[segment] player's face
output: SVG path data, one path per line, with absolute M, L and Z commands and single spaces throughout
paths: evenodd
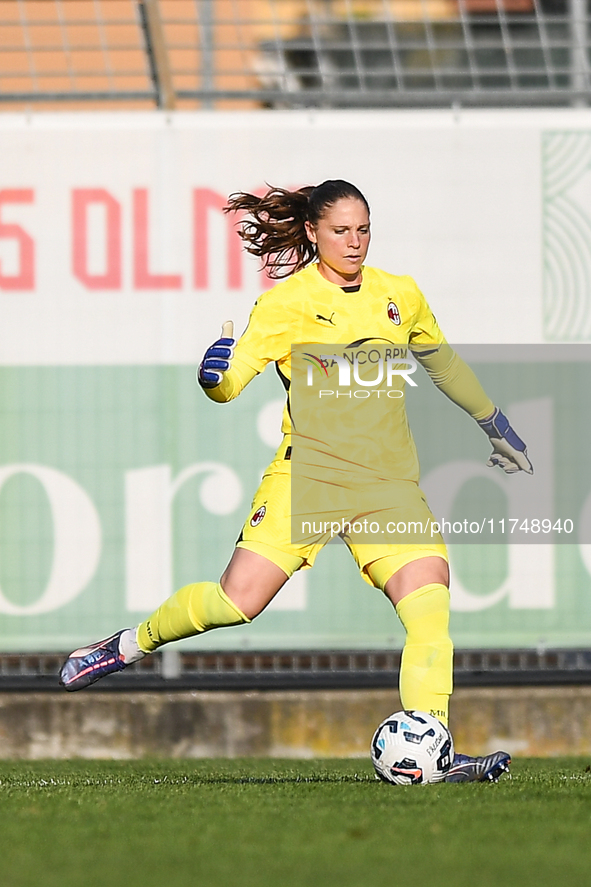
M 343 286 L 361 283 L 361 267 L 366 258 L 370 241 L 370 225 L 368 209 L 363 202 L 355 198 L 343 198 L 328 208 L 315 226 L 306 221 L 306 230 L 309 240 L 317 245 L 320 273 L 328 280 Z

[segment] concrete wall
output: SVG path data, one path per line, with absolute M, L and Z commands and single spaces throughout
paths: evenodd
M 0 693 L 0 757 L 6 759 L 72 758 L 213 757 L 257 756 L 304 758 L 366 756 L 374 728 L 385 716 L 401 707 L 396 693 L 385 691 L 232 692 L 118 693 L 98 691 L 69 695 L 62 693 Z M 454 695 L 451 726 L 457 749 L 478 755 L 501 747 L 516 756 L 543 756 L 591 754 L 591 687 L 459 689 Z

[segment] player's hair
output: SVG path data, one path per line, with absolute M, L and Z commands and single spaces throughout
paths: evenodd
M 270 278 L 284 278 L 302 269 L 317 257 L 317 246 L 308 239 L 305 228 L 306 220 L 315 226 L 330 207 L 342 198 L 352 198 L 361 201 L 369 211 L 369 204 L 360 190 L 352 184 L 343 180 L 328 180 L 316 186 L 308 186 L 292 191 L 272 186 L 262 197 L 240 191 L 229 196 L 224 212 L 245 212 L 250 218 L 241 221 L 239 234 L 245 244 L 246 251 L 261 258 Z

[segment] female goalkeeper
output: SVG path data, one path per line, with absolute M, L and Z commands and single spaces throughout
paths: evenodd
M 488 463 L 509 472 L 532 471 L 525 445 L 483 390 L 472 371 L 447 344 L 423 296 L 412 278 L 393 275 L 364 265 L 370 242 L 370 210 L 364 195 L 353 185 L 339 179 L 294 191 L 272 188 L 262 197 L 241 193 L 231 196 L 227 209 L 247 214 L 240 231 L 247 251 L 261 258 L 271 278 L 287 278 L 257 299 L 244 335 L 235 343 L 231 329 L 225 324 L 222 337 L 207 350 L 198 371 L 198 381 L 208 397 L 220 403 L 233 399 L 272 360 L 286 389 L 287 405 L 283 420 L 283 441 L 263 478 L 229 563 L 219 582 L 204 581 L 182 587 L 135 629 L 124 629 L 106 639 L 73 652 L 62 667 L 61 684 L 68 690 L 78 690 L 150 653 L 165 643 L 220 627 L 248 623 L 261 613 L 295 571 L 312 566 L 318 551 L 329 539 L 321 533 L 292 542 L 290 469 L 293 446 L 298 446 L 297 429 L 291 428 L 291 343 L 342 343 L 385 342 L 409 348 L 437 386 L 480 424 L 494 446 Z M 400 694 L 404 708 L 429 712 L 446 724 L 452 683 L 453 646 L 449 636 L 449 575 L 446 549 L 441 537 L 409 544 L 375 544 L 344 531 L 340 534 L 354 556 L 364 579 L 384 592 L 394 606 L 407 634 L 400 667 Z M 355 442 L 365 438 L 358 422 L 349 423 L 348 444 L 355 452 L 337 453 L 318 434 L 313 446 L 320 469 L 311 487 L 322 494 L 323 477 L 332 488 L 337 474 L 348 521 L 369 511 L 354 500 L 369 488 L 387 490 L 390 499 L 381 510 L 381 519 L 407 514 L 434 521 L 418 485 L 418 464 L 402 400 L 389 400 L 383 433 L 366 457 Z M 457 754 L 447 778 L 451 781 L 496 781 L 511 763 L 508 754 L 499 752 L 479 759 Z

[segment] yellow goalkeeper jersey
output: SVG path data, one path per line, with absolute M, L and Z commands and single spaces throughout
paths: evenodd
M 222 384 L 206 392 L 214 400 L 223 402 L 234 398 L 252 378 L 273 361 L 287 391 L 287 402 L 281 429 L 286 436 L 294 432 L 299 457 L 311 465 L 311 476 L 326 481 L 328 471 L 333 479 L 341 477 L 346 485 L 372 478 L 393 478 L 418 480 L 419 471 L 416 451 L 407 420 L 404 399 L 404 379 L 400 377 L 402 397 L 389 399 L 317 396 L 319 373 L 315 374 L 312 388 L 292 385 L 292 349 L 297 345 L 340 345 L 341 349 L 352 349 L 362 364 L 371 344 L 409 346 L 439 346 L 445 341 L 437 322 L 415 281 L 410 276 L 396 276 L 375 268 L 364 267 L 361 288 L 356 292 L 346 292 L 339 286 L 328 281 L 319 273 L 317 265 L 311 265 L 262 294 L 255 304 L 247 328 L 236 345 L 230 371 L 224 374 Z M 324 389 L 330 390 L 339 369 L 333 365 L 326 370 L 333 382 L 327 376 L 322 382 Z M 307 371 L 307 364 L 301 364 L 300 373 Z M 370 366 L 368 373 L 375 375 L 375 369 Z

